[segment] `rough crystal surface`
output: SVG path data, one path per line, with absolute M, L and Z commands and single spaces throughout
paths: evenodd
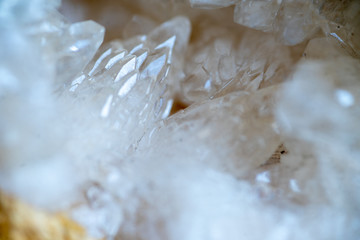
M 244 176 L 248 169 L 253 169 L 263 164 L 269 158 L 276 148 L 281 142 L 278 130 L 272 114 L 277 88 L 278 87 L 269 87 L 252 95 L 247 93 L 235 93 L 200 104 L 193 105 L 184 111 L 171 117 L 165 121 L 159 129 L 155 129 L 151 132 L 151 136 L 145 136 L 142 141 L 145 146 L 150 144 L 148 152 L 155 152 L 161 156 L 167 152 L 182 152 L 177 158 L 186 160 L 186 156 L 191 155 L 193 161 L 205 162 L 212 163 L 226 171 L 235 171 L 234 175 Z M 198 146 L 194 149 L 186 149 L 187 142 L 192 142 Z M 166 151 L 158 147 L 152 147 L 166 145 L 168 146 Z M 222 139 L 221 143 L 213 140 L 215 136 Z M 220 144 L 228 147 L 221 148 Z M 235 109 L 233 106 L 239 106 Z M 237 133 L 234 135 L 230 132 Z
M 262 88 L 282 82 L 285 80 L 289 71 L 295 62 L 300 58 L 301 54 L 297 54 L 297 49 L 284 46 L 278 43 L 274 37 L 270 35 L 246 29 L 242 31 L 237 32 L 214 25 L 211 23 L 204 24 L 204 29 L 201 36 L 189 45 L 189 50 L 188 60 L 185 66 L 186 76 L 182 83 L 182 90 L 183 98 L 190 103 L 225 95 L 231 92 L 243 90 L 252 92 Z M 236 37 L 241 34 L 241 39 Z
M 358 44 L 359 40 L 359 14 L 360 6 L 357 0 L 344 1 L 322 0 L 318 1 L 302 0 L 260 0 L 254 1 L 250 0 L 232 1 L 215 1 L 211 0 L 197 1 L 190 0 L 191 6 L 201 8 L 208 8 L 227 7 L 231 5 L 235 5 L 234 14 L 234 21 L 242 25 L 255 29 L 267 32 L 274 32 L 279 40 L 288 45 L 296 45 L 313 37 L 321 29 L 324 34 L 331 38 L 335 39 L 354 55 L 359 55 L 359 48 Z
M 95 239 L 195 239 L 250 239 L 286 240 L 291 239 L 358 239 L 360 226 L 359 165 L 359 47 L 359 3 L 355 1 L 332 1 L 286 0 L 278 1 L 186 0 L 78 1 L 64 0 L 60 14 L 57 10 L 59 1 L 31 0 L 0 1 L 0 207 L 1 213 L 17 213 L 14 218 L 4 215 L 0 228 L 22 233 L 27 230 L 22 224 L 3 226 L 19 216 L 47 219 L 56 225 L 60 236 L 68 221 L 61 222 L 47 214 L 24 207 L 5 195 L 10 194 L 44 211 L 60 213 L 78 222 L 82 228 L 71 229 L 70 233 L 84 236 L 83 227 Z M 52 225 L 43 224 L 33 232 L 52 232 Z M 87 19 L 95 19 L 106 27 L 107 34 L 101 25 Z
M 237 23 L 256 29 L 268 32 L 276 32 L 280 39 L 287 45 L 295 45 L 311 37 L 319 27 L 318 18 L 316 12 L 316 10 L 311 1 L 303 0 L 289 0 L 279 1 L 273 0 L 255 1 L 248 0 L 237 2 L 234 13 L 234 19 Z
M 233 0 L 190 0 L 190 3 L 192 7 L 196 7 L 208 9 L 215 8 L 223 7 L 227 7 L 232 5 L 237 1 Z
M 103 41 L 104 35 L 104 28 L 98 24 L 92 21 L 81 22 L 72 24 L 60 34 L 57 38 L 61 38 L 62 40 L 58 45 L 55 50 L 58 54 L 57 74 L 59 79 L 66 82 L 71 81 L 85 66 L 93 57 Z M 63 40 L 67 38 L 67 41 Z

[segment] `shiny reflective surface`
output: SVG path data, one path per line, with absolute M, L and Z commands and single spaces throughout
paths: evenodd
M 8 0 L 0 3 L 0 68 L 0 192 L 14 195 L 37 207 L 53 212 L 61 212 L 81 224 L 91 236 L 100 239 L 233 240 L 342 239 L 357 240 L 360 220 L 358 184 L 360 172 L 359 83 L 360 70 L 358 36 L 359 4 L 355 1 L 309 1 L 305 0 L 261 1 L 194 0 L 164 1 L 151 0 L 64 1 L 72 12 L 86 19 L 95 18 L 107 25 L 107 36 L 120 36 L 102 43 L 105 29 L 93 21 L 70 23 L 56 10 L 57 3 L 50 1 Z

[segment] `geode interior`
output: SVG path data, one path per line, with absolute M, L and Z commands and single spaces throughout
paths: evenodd
M 100 1 L 50 0 L 3 0 L 0 6 L 0 193 L 16 198 L 2 198 L 8 202 L 23 201 L 38 210 L 29 210 L 18 204 L 0 204 L 0 231 L 10 239 L 19 239 L 28 218 L 52 219 L 38 213 L 59 214 L 67 221 L 52 220 L 54 225 L 35 224 L 34 232 L 57 226 L 57 233 L 69 231 L 68 235 L 51 236 L 50 230 L 36 239 L 85 239 L 84 235 L 73 231 L 82 227 L 92 239 L 240 240 L 337 239 L 358 240 L 360 232 L 360 2 L 356 0 L 341 1 L 331 0 L 113 0 Z

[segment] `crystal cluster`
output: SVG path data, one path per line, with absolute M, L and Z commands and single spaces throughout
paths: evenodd
M 360 177 L 360 130 L 359 126 L 360 72 L 359 52 L 360 6 L 359 1 L 259 0 L 180 0 L 172 1 L 150 0 L 64 1 L 28 0 L 5 0 L 0 3 L 0 192 L 0 238 L 26 239 L 28 229 L 39 239 L 190 239 L 252 239 L 286 240 L 291 239 L 357 239 L 360 234 L 360 196 L 358 192 Z M 40 221 L 29 221 L 29 216 Z M 34 209 L 20 202 L 30 204 Z
M 192 6 L 204 8 L 212 8 L 227 7 L 231 5 L 235 5 L 234 14 L 234 21 L 245 26 L 267 32 L 274 32 L 283 43 L 287 45 L 294 45 L 313 37 L 321 29 L 323 33 L 336 39 L 358 56 L 359 43 L 360 5 L 358 1 L 350 0 L 351 1 L 321 0 L 264 0 L 212 1 L 190 0 Z

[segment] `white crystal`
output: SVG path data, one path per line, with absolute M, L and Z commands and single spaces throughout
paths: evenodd
M 258 167 L 266 161 L 280 143 L 280 139 L 279 135 L 273 127 L 273 117 L 271 112 L 274 102 L 273 98 L 276 93 L 276 87 L 270 87 L 251 95 L 245 93 L 229 95 L 209 101 L 199 105 L 192 106 L 187 110 L 172 117 L 165 121 L 164 125 L 151 134 L 150 144 L 155 150 L 147 150 L 151 153 L 160 147 L 167 144 L 167 148 L 158 153 L 160 158 L 164 154 L 175 152 L 179 153 L 177 158 L 187 159 L 191 156 L 192 161 L 206 162 L 212 165 L 219 166 L 226 171 L 231 172 L 237 176 L 246 176 L 246 171 Z M 193 150 L 189 149 L 185 150 L 190 141 L 195 147 Z M 212 141 L 215 137 L 222 139 L 221 143 Z M 144 136 L 143 140 L 144 144 L 147 142 L 148 136 Z M 231 107 L 236 105 L 238 110 L 235 110 Z M 235 136 L 230 132 L 236 132 Z M 266 102 L 262 101 L 266 98 Z
M 191 6 L 196 7 L 208 9 L 222 7 L 227 7 L 232 5 L 237 1 L 233 0 L 190 0 L 190 2 Z
M 252 1 L 248 0 L 246 1 L 241 1 L 235 6 L 234 15 L 234 21 L 240 24 L 256 29 L 268 32 L 273 30 L 273 25 L 281 2 L 275 1 Z
M 38 207 L 70 216 L 81 224 L 92 237 L 108 239 L 267 239 L 272 240 L 303 239 L 358 239 L 360 213 L 358 187 L 360 168 L 358 160 L 360 155 L 358 118 L 359 83 L 358 36 L 359 4 L 355 1 L 310 1 L 306 0 L 260 1 L 195 0 L 163 1 L 159 0 L 89 1 L 65 2 L 72 13 L 83 7 L 78 18 L 87 19 L 95 18 L 107 26 L 106 42 L 98 49 L 104 34 L 104 28 L 90 21 L 71 24 L 53 8 L 58 2 L 38 0 L 0 1 L 0 27 L 4 37 L 0 38 L 0 191 L 14 195 Z M 264 33 L 233 23 L 233 8 L 202 10 L 190 7 L 212 8 L 225 7 L 235 4 L 235 20 L 245 26 L 268 32 Z
M 136 82 L 138 75 L 136 74 L 132 75 L 134 76 L 129 77 L 126 81 L 121 87 L 118 93 L 119 96 L 122 97 L 126 96 L 129 92 L 134 86 L 136 83 Z
M 209 25 L 203 34 L 205 39 L 199 38 L 197 42 L 193 42 L 190 46 L 191 50 L 188 56 L 188 60 L 185 66 L 187 78 L 182 81 L 182 95 L 186 102 L 192 103 L 211 98 L 224 95 L 228 93 L 241 90 L 252 91 L 284 81 L 291 67 L 300 57 L 292 56 L 296 50 L 292 48 L 283 46 L 276 41 L 272 36 L 249 30 L 244 31 L 240 40 L 236 40 L 236 32 L 223 32 L 214 36 L 213 41 L 209 41 L 207 34 L 217 27 Z
M 58 45 L 60 46 L 55 50 L 59 52 L 57 70 L 57 74 L 62 82 L 66 82 L 70 81 L 73 77 L 81 71 L 92 58 L 97 50 L 100 46 L 103 40 L 105 31 L 103 27 L 92 21 L 87 21 L 85 22 L 75 23 L 71 25 L 59 37 L 63 38 L 63 43 Z
M 355 160 L 359 153 L 358 149 L 357 124 L 358 113 L 355 109 L 354 100 L 358 98 L 359 94 L 357 90 L 358 87 L 359 61 L 347 57 L 343 57 L 332 60 L 314 61 L 306 61 L 298 66 L 297 70 L 294 74 L 292 81 L 285 85 L 285 90 L 283 94 L 283 98 L 278 107 L 278 118 L 286 127 L 288 134 L 291 132 L 297 138 L 312 144 L 315 149 L 314 152 L 318 159 L 321 171 L 319 174 L 327 189 L 326 194 L 329 201 L 346 212 L 348 208 L 348 204 L 354 204 L 360 200 L 358 194 L 350 194 L 351 190 L 356 184 L 348 179 L 356 176 L 360 168 L 360 166 Z M 348 168 L 347 175 L 350 178 L 342 178 L 341 173 L 336 170 L 339 166 L 342 169 Z M 304 95 L 298 93 L 306 93 L 306 101 L 304 101 Z M 338 192 L 336 198 L 333 197 L 334 192 Z M 301 115 L 301 122 L 299 118 Z

